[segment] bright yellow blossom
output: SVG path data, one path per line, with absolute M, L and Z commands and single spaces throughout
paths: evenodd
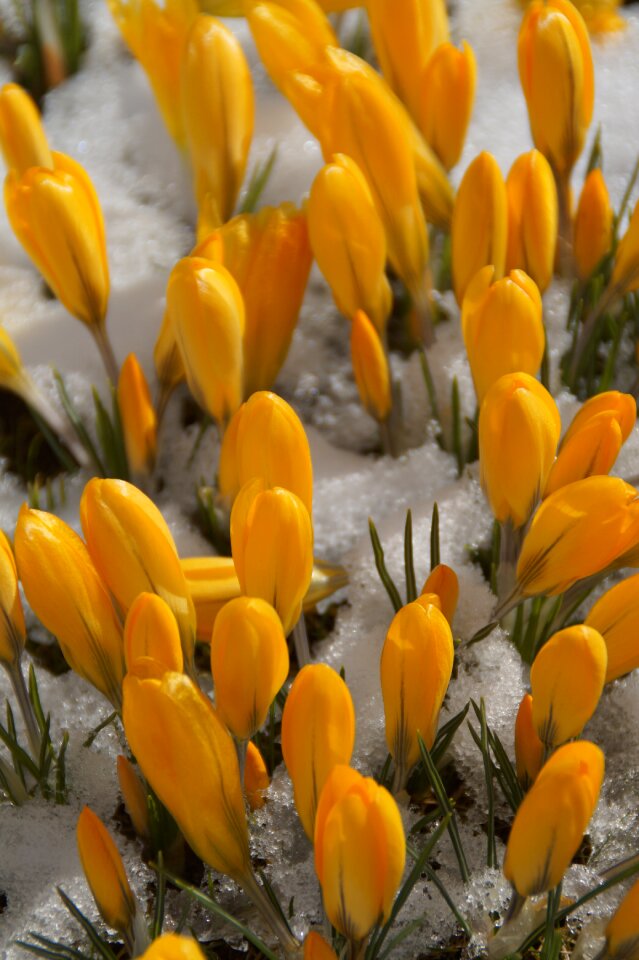
M 580 196 L 574 223 L 573 251 L 578 273 L 581 280 L 586 280 L 605 255 L 611 250 L 613 238 L 613 212 L 606 184 L 601 169 L 595 168 L 587 175 Z
M 362 404 L 369 414 L 381 423 L 387 420 L 391 412 L 392 402 L 391 376 L 387 357 L 379 334 L 375 326 L 363 311 L 358 310 L 353 317 L 351 329 L 351 354 L 354 376 Z
M 37 106 L 23 87 L 14 83 L 6 83 L 0 90 L 0 147 L 8 170 L 16 170 L 20 175 L 31 167 L 53 168 L 53 160 Z
M 77 843 L 83 870 L 98 908 L 106 924 L 121 933 L 128 934 L 132 927 L 136 912 L 136 902 L 130 887 L 122 859 L 110 834 L 100 819 L 92 812 L 88 806 L 84 806 L 77 823 Z
M 135 473 L 147 474 L 152 471 L 155 461 L 157 446 L 157 419 L 147 380 L 135 354 L 130 353 L 121 367 L 117 390 L 117 397 L 121 418 L 127 457 L 130 469 Z
M 557 189 L 550 164 L 541 151 L 533 150 L 518 157 L 513 164 L 506 180 L 506 189 L 508 204 L 508 240 L 506 262 L 507 272 L 517 268 L 525 271 L 537 285 L 542 294 L 551 282 L 554 269 L 559 215 Z
M 417 107 L 416 122 L 426 141 L 439 159 L 445 169 L 449 170 L 456 165 L 460 158 L 473 108 L 476 83 L 476 63 L 473 51 L 467 41 L 462 41 L 461 50 L 449 43 L 442 43 L 435 49 L 424 70 L 421 82 L 421 97 Z

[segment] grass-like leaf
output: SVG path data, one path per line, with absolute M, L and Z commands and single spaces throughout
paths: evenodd
M 432 788 L 439 805 L 442 816 L 451 815 L 448 824 L 448 831 L 458 863 L 462 880 L 467 883 L 470 878 L 470 874 L 457 824 L 453 806 L 446 792 L 440 776 L 429 752 L 420 734 L 418 734 L 418 741 L 423 763 Z
M 82 927 L 96 951 L 103 960 L 116 960 L 115 955 L 108 944 L 102 939 L 94 926 L 72 901 L 61 887 L 56 887 L 57 891 L 65 907 L 74 918 Z
M 378 533 L 373 520 L 369 517 L 369 531 L 375 559 L 376 568 L 393 606 L 395 612 L 399 611 L 403 605 L 400 594 L 386 567 L 384 553 Z
M 414 564 L 413 542 L 412 513 L 408 508 L 406 516 L 404 535 L 404 554 L 407 604 L 413 601 L 417 598 L 417 588 Z

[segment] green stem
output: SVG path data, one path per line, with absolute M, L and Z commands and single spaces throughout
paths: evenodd
M 276 911 L 264 890 L 258 883 L 254 875 L 250 874 L 241 884 L 265 922 L 278 939 L 287 958 L 291 958 L 300 956 L 301 945 L 290 932 Z
M 300 669 L 311 662 L 311 657 L 310 648 L 304 615 L 303 611 L 293 629 L 292 634 L 298 665 Z
M 33 759 L 38 764 L 41 751 L 41 736 L 22 672 L 19 658 L 16 664 L 5 665 L 24 721 Z
M 91 327 L 91 330 L 98 348 L 108 377 L 114 387 L 117 387 L 119 376 L 119 368 L 113 350 L 111 343 L 106 332 L 105 326 L 102 324 Z

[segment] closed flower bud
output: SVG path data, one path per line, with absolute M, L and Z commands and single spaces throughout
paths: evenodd
M 496 281 L 503 276 L 505 267 L 508 223 L 507 196 L 504 181 L 496 161 L 490 153 L 483 152 L 478 155 L 465 172 L 456 197 L 452 223 L 452 263 L 453 285 L 458 304 L 462 304 L 467 287 L 475 275 L 482 267 L 492 264 L 494 268 L 494 277 Z
M 302 500 L 310 515 L 312 510 L 312 465 L 309 444 L 302 422 L 289 404 L 275 393 L 260 391 L 251 396 L 234 415 L 224 436 L 220 454 L 220 492 L 232 502 L 239 489 L 247 482 L 256 477 L 262 478 L 269 487 L 280 486 L 294 493 Z
M 605 960 L 637 960 L 639 956 L 639 881 L 635 881 L 633 885 L 623 898 L 618 908 L 606 927 L 606 943 Z
M 639 573 L 626 579 L 615 585 L 601 596 L 591 609 L 585 620 L 585 625 L 599 632 L 605 641 L 607 653 L 606 683 L 618 678 L 639 667 Z
M 83 870 L 99 911 L 107 926 L 125 934 L 131 930 L 136 912 L 136 902 L 128 881 L 121 857 L 111 836 L 102 822 L 88 807 L 84 806 L 77 823 L 77 843 Z
M 602 751 L 592 743 L 581 741 L 561 747 L 546 763 L 517 811 L 509 837 L 504 864 L 504 874 L 523 898 L 551 890 L 558 885 L 580 845 L 585 831 L 596 806 L 604 772 L 604 757 Z
M 582 430 L 590 420 L 602 413 L 612 413 L 619 424 L 623 443 L 627 440 L 635 424 L 637 413 L 636 402 L 633 395 L 616 391 L 606 391 L 592 397 L 583 403 L 573 418 L 562 440 L 560 449 L 568 443 L 574 435 Z
M 304 947 L 303 956 L 304 960 L 337 960 L 337 956 L 332 948 L 320 934 L 314 931 L 310 931 L 307 935 L 304 941 Z
M 607 653 L 604 639 L 596 630 L 584 625 L 576 625 L 557 632 L 547 641 L 536 656 L 531 668 L 530 679 L 533 702 L 532 709 L 533 721 L 537 734 L 549 751 L 579 735 L 597 707 L 604 685 L 607 663 Z
M 16 564 L 10 542 L 4 533 L 0 530 L 0 661 L 9 667 L 15 666 L 19 660 L 26 641 L 26 631 L 23 612 L 18 587 Z
M 270 786 L 270 779 L 266 765 L 262 755 L 254 742 L 248 741 L 244 769 L 244 794 L 251 810 L 261 809 L 266 801 L 264 794 Z
M 623 442 L 622 427 L 614 411 L 604 411 L 584 420 L 580 429 L 573 431 L 567 442 L 562 443 L 558 456 L 550 473 L 544 495 L 547 496 L 569 483 L 591 476 L 608 474 L 616 460 Z
M 63 654 L 70 667 L 104 694 L 118 711 L 121 704 L 121 686 L 124 673 L 124 657 L 121 628 L 107 591 L 82 540 L 61 520 L 52 514 L 30 509 L 24 505 L 20 512 L 15 534 L 15 549 L 18 572 L 29 604 L 40 621 L 58 639 Z
M 460 159 L 474 103 L 476 82 L 476 63 L 473 49 L 463 40 L 461 50 L 449 43 L 441 43 L 435 50 L 425 67 L 421 81 L 421 97 L 417 109 L 416 122 L 424 137 L 439 159 L 446 170 L 450 170 Z
M 348 319 L 352 319 L 358 309 L 364 311 L 374 324 L 379 334 L 383 337 L 392 303 L 392 294 L 386 275 L 386 242 L 383 224 L 375 208 L 368 184 L 356 163 L 348 156 L 339 153 L 318 173 L 312 186 L 308 208 L 309 234 L 314 255 L 323 274 L 331 287 L 337 307 Z
M 639 289 L 639 200 L 634 209 L 628 226 L 617 247 L 611 283 L 613 287 L 617 288 L 620 294 L 625 294 Z
M 353 317 L 351 332 L 351 354 L 354 376 L 362 404 L 371 416 L 382 423 L 388 419 L 392 405 L 391 383 L 389 365 L 380 336 L 374 325 L 364 312 L 359 309 Z
M 202 218 L 212 230 L 232 215 L 244 176 L 253 131 L 254 111 L 254 97 L 250 71 L 240 43 L 230 29 L 213 17 L 201 13 L 194 21 L 187 36 L 181 60 L 180 90 L 182 115 L 193 174 L 195 193 Z
M 526 523 L 545 485 L 548 474 L 553 462 L 561 428 L 559 413 L 551 394 L 536 380 L 524 372 L 504 375 L 489 388 L 481 407 L 479 421 L 480 481 L 496 519 L 503 523 L 509 520 L 516 529 Z
M 326 664 L 311 664 L 302 668 L 295 678 L 288 694 L 282 716 L 282 748 L 284 760 L 293 785 L 296 808 L 307 836 L 312 840 L 319 797 L 329 775 L 336 765 L 350 763 L 355 739 L 355 714 L 350 692 L 339 674 Z
M 520 269 L 525 271 L 537 285 L 542 294 L 551 282 L 554 269 L 558 227 L 558 205 L 557 190 L 551 166 L 543 154 L 536 149 L 517 157 L 510 170 L 505 183 L 508 203 L 508 238 L 506 262 L 506 270 Z
M 314 838 L 315 868 L 321 887 L 326 914 L 332 925 L 350 941 L 363 941 L 375 924 L 387 921 L 404 871 L 406 842 L 400 812 L 390 793 L 371 778 L 365 778 L 348 767 L 338 766 L 332 772 L 323 788 L 318 807 Z
M 130 353 L 121 367 L 117 390 L 117 396 L 129 466 L 134 473 L 147 474 L 151 472 L 154 466 L 157 446 L 157 419 L 146 378 L 135 354 Z
M 542 300 L 535 282 L 521 270 L 514 270 L 507 276 L 494 282 L 495 270 L 493 266 L 487 266 L 478 271 L 467 287 L 462 306 L 462 330 L 478 402 L 480 407 L 488 390 L 498 379 L 506 374 L 524 373 L 533 376 L 538 372 L 545 348 L 545 335 L 542 314 Z
M 88 176 L 80 164 L 63 154 L 53 153 L 54 169 L 32 167 L 21 174 L 15 170 L 10 171 L 5 182 L 5 202 L 10 223 L 18 239 L 54 294 L 71 314 L 92 328 L 103 328 L 107 309 L 109 290 L 109 276 L 103 218 L 97 194 Z
M 101 576 L 123 611 L 128 611 L 135 599 L 143 592 L 156 593 L 168 604 L 178 624 L 185 667 L 191 669 L 195 634 L 195 612 L 171 533 L 159 510 L 151 500 L 131 484 L 119 480 L 94 478 L 86 485 L 80 504 L 81 521 L 89 552 Z
M 137 835 L 144 839 L 148 839 L 150 835 L 150 829 L 147 800 L 147 791 L 131 762 L 123 755 L 117 755 L 117 771 L 118 781 L 126 810 L 132 822 Z
M 14 83 L 7 83 L 0 89 L 0 147 L 8 170 L 16 170 L 20 175 L 31 167 L 42 167 L 52 169 L 53 160 L 37 107 L 32 99 L 22 86 Z
M 215 16 L 238 17 L 243 16 L 246 10 L 244 0 L 201 0 L 200 7 Z M 327 12 L 341 12 L 359 5 L 355 0 L 317 0 L 317 6 Z M 285 9 L 292 11 L 296 10 L 295 0 L 291 0 L 285 5 L 283 0 L 262 0 L 266 6 L 281 6 Z M 310 6 L 309 0 L 304 4 Z
M 515 752 L 517 777 L 524 791 L 528 790 L 535 780 L 542 766 L 544 757 L 544 746 L 537 733 L 533 720 L 533 700 L 530 694 L 525 694 L 520 703 L 515 724 Z
M 169 314 L 165 311 L 161 327 L 154 348 L 154 362 L 156 375 L 162 390 L 168 395 L 180 383 L 185 379 L 184 367 Z
M 155 0 L 108 0 L 109 8 L 126 44 L 134 58 L 139 61 L 147 76 L 166 127 L 179 146 L 184 146 L 185 136 L 180 100 L 180 75 L 183 50 L 189 29 L 198 14 L 198 6 L 195 0 L 168 0 L 161 4 Z
M 310 584 L 313 567 L 313 533 L 311 521 L 306 507 L 296 495 L 281 487 L 256 491 L 249 504 L 239 502 L 243 492 L 238 495 L 231 516 L 231 542 L 233 559 L 243 594 L 263 599 L 275 607 L 287 635 L 293 629 L 302 611 L 302 602 Z
M 288 676 L 289 664 L 288 648 L 280 619 L 270 604 L 258 598 L 240 597 L 226 604 L 215 620 L 211 645 L 211 668 L 214 684 L 216 708 L 221 719 L 238 740 L 249 740 L 264 723 L 271 704 Z
M 419 733 L 429 750 L 434 742 L 440 710 L 450 680 L 454 657 L 453 639 L 449 624 L 443 614 L 432 604 L 425 606 L 417 601 L 404 606 L 397 612 L 389 628 L 381 654 L 380 671 L 385 717 L 386 741 L 396 766 L 396 784 L 402 788 L 409 770 L 418 760 L 420 753 L 418 738 Z
M 586 280 L 605 255 L 611 250 L 613 238 L 613 213 L 606 184 L 601 169 L 593 169 L 586 177 L 581 193 L 574 224 L 573 252 L 580 280 Z
M 634 488 L 619 478 L 597 476 L 584 479 L 560 488 L 544 500 L 536 512 L 523 542 L 517 566 L 517 579 L 521 595 L 528 596 L 539 594 L 556 595 L 564 592 L 577 581 L 604 570 L 639 543 L 639 496 Z
M 519 75 L 527 106 L 533 140 L 536 146 L 548 159 L 556 173 L 563 179 L 569 174 L 582 149 L 587 131 L 592 118 L 594 99 L 594 75 L 591 50 L 587 30 L 581 15 L 569 0 L 535 0 L 528 7 L 521 26 L 518 45 Z
M 244 307 L 241 294 L 235 281 L 228 271 L 219 264 L 197 257 L 185 257 L 172 269 L 167 288 L 167 308 L 170 315 L 185 371 L 189 389 L 200 406 L 221 425 L 225 424 L 242 402 L 243 382 L 243 359 Z
M 459 583 L 458 578 L 454 570 L 445 564 L 439 564 L 434 567 L 424 583 L 421 593 L 423 595 L 433 593 L 439 598 L 441 610 L 449 624 L 452 626 L 459 595 Z
M 245 320 L 243 339 L 244 367 L 244 396 L 249 397 L 253 392 L 271 388 L 287 356 L 303 300 L 312 260 L 305 212 L 291 203 L 283 203 L 276 207 L 264 207 L 255 213 L 239 215 L 223 226 L 195 250 L 194 255 L 220 260 L 237 283 L 244 302 Z M 219 256 L 213 258 L 211 248 L 215 237 L 219 243 Z
M 123 721 L 128 742 L 147 781 L 159 799 L 172 815 L 188 844 L 206 864 L 240 882 L 251 875 L 246 818 L 237 757 L 233 741 L 207 697 L 183 674 L 167 672 L 161 679 L 141 679 L 129 674 L 124 681 Z
M 396 0 L 391 5 L 385 0 L 369 0 L 367 8 L 375 50 L 385 80 L 407 108 L 414 120 L 418 124 L 425 86 L 423 75 L 434 51 L 449 38 L 448 19 L 444 0 L 434 0 L 426 4 L 418 0 Z
M 124 645 L 127 670 L 134 670 L 136 661 L 147 656 L 162 664 L 166 670 L 181 672 L 183 668 L 183 658 L 180 640 L 180 635 L 176 619 L 168 604 L 158 594 L 143 592 L 134 600 L 127 613 L 124 630 Z
M 28 392 L 30 388 L 30 383 L 23 367 L 20 354 L 12 339 L 4 328 L 0 326 L 0 387 L 21 395 Z
M 166 933 L 155 939 L 142 956 L 141 960 L 205 960 L 205 956 L 196 940 L 185 936 L 172 933 Z

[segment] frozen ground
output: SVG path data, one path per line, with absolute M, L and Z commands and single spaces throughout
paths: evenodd
M 392 609 L 375 573 L 367 532 L 367 516 L 376 520 L 391 571 L 402 579 L 404 510 L 413 508 L 418 577 L 426 577 L 430 515 L 434 499 L 440 506 L 443 560 L 456 568 L 462 586 L 454 634 L 466 638 L 489 619 L 492 596 L 467 551 L 487 537 L 492 523 L 472 467 L 458 481 L 453 459 L 436 446 L 418 363 L 398 360 L 411 440 L 419 446 L 397 462 L 361 453 L 375 443 L 375 427 L 360 410 L 350 371 L 346 322 L 336 313 L 320 275 L 314 271 L 298 331 L 277 387 L 304 415 L 312 445 L 316 479 L 314 505 L 317 555 L 346 564 L 352 580 L 334 632 L 315 654 L 345 671 L 358 713 L 355 762 L 365 773 L 377 767 L 386 755 L 377 663 Z M 92 39 L 83 72 L 47 98 L 45 123 L 53 146 L 80 159 L 93 179 L 105 212 L 113 288 L 108 324 L 119 360 L 134 349 L 149 374 L 168 270 L 192 245 L 193 204 L 182 163 L 163 129 L 141 70 L 125 55 L 104 3 L 90 2 L 84 8 Z M 12 941 L 33 929 L 57 940 L 73 929 L 53 890 L 59 883 L 88 915 L 95 916 L 75 852 L 75 822 L 85 801 L 110 825 L 119 801 L 114 760 L 123 745 L 110 727 L 88 749 L 81 746 L 89 730 L 109 713 L 100 696 L 71 673 L 57 679 L 39 671 L 44 706 L 53 712 L 54 735 L 67 728 L 71 736 L 68 756 L 69 806 L 55 807 L 36 801 L 18 810 L 5 805 L 0 813 L 0 888 L 7 900 L 0 918 L 2 957 L 22 956 Z M 509 0 L 458 0 L 453 19 L 454 35 L 472 42 L 478 61 L 478 101 L 457 178 L 480 149 L 493 151 L 505 175 L 515 156 L 531 147 L 523 98 L 516 75 L 516 37 L 521 9 Z M 50 362 L 62 370 L 79 405 L 86 405 L 90 383 L 103 383 L 102 370 L 88 332 L 57 303 L 42 296 L 42 286 L 0 212 L 0 313 L 38 383 L 53 397 Z M 632 676 L 610 686 L 587 733 L 605 748 L 609 776 L 591 830 L 595 866 L 604 866 L 639 849 L 637 786 L 639 779 L 639 678 Z M 629 12 L 627 32 L 596 46 L 596 124 L 602 125 L 606 176 L 616 204 L 639 150 L 636 92 L 639 88 L 639 16 Z M 461 730 L 451 755 L 466 792 L 479 800 L 462 817 L 462 831 L 474 877 L 466 890 L 460 884 L 447 838 L 440 845 L 440 875 L 478 935 L 468 957 L 477 956 L 491 910 L 502 911 L 509 892 L 499 872 L 485 869 L 483 768 L 469 734 Z M 310 849 L 294 814 L 289 783 L 279 767 L 268 804 L 256 817 L 255 844 L 286 904 L 293 897 L 298 931 L 320 917 Z M 265 78 L 243 24 L 236 23 L 254 66 L 259 105 L 251 165 L 279 144 L 278 162 L 263 201 L 301 200 L 321 162 L 320 150 Z M 451 686 L 445 716 L 452 716 L 470 697 L 486 699 L 489 722 L 511 748 L 514 715 L 528 678 L 509 642 L 497 631 L 479 646 L 460 652 L 459 675 Z M 206 553 L 209 549 L 189 519 L 193 506 L 192 480 L 185 481 L 182 466 L 193 445 L 194 432 L 179 429 L 179 403 L 173 402 L 167 417 L 160 471 L 166 483 L 160 502 L 184 556 Z M 452 378 L 459 379 L 464 411 L 472 416 L 474 400 L 454 305 L 446 298 L 454 319 L 441 327 L 430 360 L 445 416 Z M 406 909 L 411 918 L 427 912 L 428 920 L 402 951 L 408 958 L 447 938 L 455 924 L 438 894 L 419 883 Z M 554 369 L 561 351 L 567 290 L 556 283 L 545 297 Z M 0 526 L 11 533 L 26 490 L 13 476 L 0 474 Z M 140 862 L 138 848 L 117 834 L 140 899 L 147 900 L 150 873 Z M 616 472 L 625 476 L 639 473 L 639 436 L 635 432 L 622 454 Z M 212 475 L 216 454 L 209 434 L 192 469 L 192 477 Z M 77 527 L 77 505 L 84 478 L 69 482 L 64 517 Z M 594 871 L 576 867 L 570 870 L 566 893 L 584 889 L 592 882 Z M 566 423 L 574 411 L 575 402 L 564 393 L 557 399 Z M 200 916 L 196 928 L 215 936 L 216 925 Z M 595 955 L 595 927 L 587 935 L 586 957 Z

